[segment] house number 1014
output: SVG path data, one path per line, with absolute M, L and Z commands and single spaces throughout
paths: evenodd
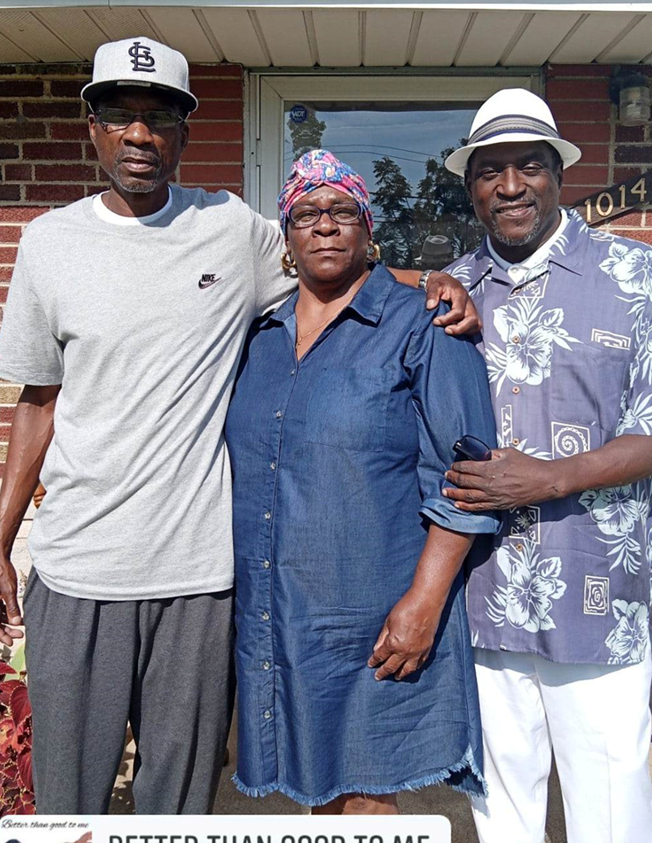
M 583 203 L 585 210 L 585 219 L 588 224 L 608 218 L 640 205 L 646 204 L 651 173 L 619 185 L 615 185 L 607 190 L 587 198 Z

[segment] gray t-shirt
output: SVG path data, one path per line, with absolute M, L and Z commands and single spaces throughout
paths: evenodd
M 55 434 L 40 475 L 48 492 L 35 520 L 29 544 L 34 565 L 45 584 L 57 592 L 81 598 L 120 600 L 151 599 L 224 590 L 233 584 L 233 564 L 230 464 L 223 437 L 223 425 L 243 344 L 252 320 L 281 303 L 297 282 L 282 274 L 280 231 L 226 190 L 215 194 L 173 186 L 171 208 L 150 225 L 118 226 L 97 217 L 89 198 L 46 214 L 28 225 L 22 239 L 0 334 L 0 377 L 36 385 L 62 384 L 55 411 Z

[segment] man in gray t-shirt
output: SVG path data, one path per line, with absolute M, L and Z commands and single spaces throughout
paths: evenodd
M 221 429 L 245 336 L 253 319 L 281 303 L 295 285 L 281 270 L 281 232 L 233 195 L 168 186 L 189 136 L 185 115 L 197 106 L 187 84 L 188 68 L 182 54 L 144 38 L 104 45 L 96 57 L 93 82 L 82 94 L 91 103 L 90 133 L 112 186 L 107 193 L 46 214 L 28 226 L 21 242 L 0 339 L 0 376 L 28 384 L 17 409 L 0 504 L 0 585 L 9 623 L 20 622 L 9 550 L 39 475 L 48 490 L 29 537 L 33 567 L 24 602 L 34 728 L 33 756 L 37 806 L 40 813 L 96 813 L 106 811 L 130 720 L 138 744 L 134 792 L 139 813 L 211 812 L 223 757 L 233 695 L 231 656 L 233 583 L 230 467 Z M 6 643 L 20 633 L 6 625 L 1 634 Z
M 56 433 L 40 473 L 47 492 L 30 536 L 30 551 L 40 579 L 50 588 L 73 597 L 97 600 L 158 599 L 227 590 L 233 583 L 231 520 L 230 469 L 222 429 L 242 344 L 252 320 L 283 300 L 295 283 L 284 276 L 278 256 L 280 233 L 235 196 L 172 187 L 157 218 L 129 226 L 113 220 L 101 197 L 89 198 L 44 215 L 28 227 L 22 240 L 0 341 L 0 375 L 39 387 L 67 382 L 58 397 L 55 416 Z M 192 565 L 181 564 L 190 550 Z
M 37 807 L 40 813 L 100 813 L 106 811 L 122 753 L 126 724 L 130 721 L 137 744 L 133 789 L 138 813 L 206 813 L 213 807 L 232 707 L 232 559 L 230 465 L 221 431 L 246 333 L 255 318 L 276 307 L 296 284 L 281 271 L 281 232 L 225 190 L 214 194 L 169 185 L 188 139 L 187 114 L 198 105 L 188 86 L 188 67 L 183 55 L 145 37 L 103 45 L 96 55 L 93 80 L 81 93 L 91 106 L 90 132 L 111 190 L 47 214 L 28 225 L 22 239 L 0 338 L 0 376 L 27 384 L 17 407 L 0 501 L 0 594 L 7 612 L 0 619 L 0 642 L 20 637 L 15 572 L 9 560 L 15 536 L 39 476 L 48 490 L 29 539 L 34 565 L 24 602 L 34 734 L 33 762 Z M 463 313 L 467 296 L 460 290 L 449 324 Z M 466 318 L 450 332 L 466 331 L 472 319 Z

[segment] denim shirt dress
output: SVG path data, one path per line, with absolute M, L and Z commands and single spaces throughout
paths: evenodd
M 495 446 L 495 430 L 484 363 L 472 340 L 455 338 L 432 326 L 432 313 L 425 310 L 423 293 L 397 283 L 385 268 L 377 266 L 348 307 L 330 324 L 298 363 L 295 351 L 297 293 L 251 333 L 228 416 L 226 434 L 233 467 L 239 729 L 236 786 L 254 797 L 278 790 L 304 805 L 320 805 L 348 791 L 382 794 L 443 782 L 470 793 L 483 793 L 480 721 L 461 573 L 453 584 L 431 654 L 422 669 L 403 680 L 376 681 L 367 661 L 388 613 L 410 586 L 430 522 L 465 533 L 495 533 L 500 524 L 496 515 L 462 513 L 441 495 L 445 471 L 454 460 L 453 444 L 462 434 L 472 434 Z

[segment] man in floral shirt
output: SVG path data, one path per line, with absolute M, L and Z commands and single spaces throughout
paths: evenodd
M 579 160 L 580 150 L 560 138 L 546 103 L 527 91 L 501 91 L 485 103 L 476 116 L 468 145 L 453 152 L 445 165 L 464 178 L 477 215 L 488 233 L 479 250 L 460 259 L 449 271 L 466 284 L 484 320 L 483 347 L 490 379 L 500 445 L 490 462 L 458 462 L 447 475 L 453 486 L 445 492 L 465 511 L 504 510 L 504 526 L 491 548 L 477 547 L 469 562 L 468 607 L 475 652 L 483 722 L 488 799 L 474 802 L 474 815 L 481 843 L 543 843 L 548 779 L 553 748 L 563 793 L 569 843 L 648 843 L 652 837 L 652 786 L 649 773 L 651 660 L 649 636 L 650 568 L 648 555 L 652 434 L 652 250 L 645 245 L 589 229 L 576 213 L 558 208 L 563 169 Z

